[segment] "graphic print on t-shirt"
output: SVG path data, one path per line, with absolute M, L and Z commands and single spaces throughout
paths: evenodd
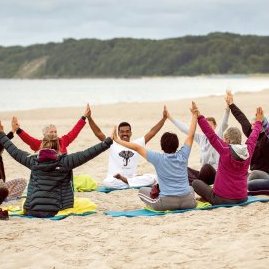
M 119 156 L 123 158 L 124 166 L 127 166 L 129 161 L 130 161 L 130 158 L 134 156 L 134 153 L 132 151 L 126 150 L 124 150 L 120 152 L 119 155 Z
M 129 161 L 130 161 L 130 158 L 134 156 L 134 153 L 132 151 L 128 150 L 122 150 L 119 154 L 119 156 L 123 158 L 123 162 L 124 164 L 122 165 L 127 166 Z

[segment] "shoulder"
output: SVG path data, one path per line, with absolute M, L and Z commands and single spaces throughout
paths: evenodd
M 142 146 L 145 146 L 145 137 L 141 137 L 139 138 L 138 138 L 132 141 L 132 142 Z

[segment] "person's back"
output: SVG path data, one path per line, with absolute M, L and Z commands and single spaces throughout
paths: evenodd
M 28 187 L 27 196 L 24 206 L 25 212 L 26 214 L 40 217 L 47 217 L 55 215 L 60 210 L 73 207 L 74 199 L 72 184 L 72 169 L 66 165 L 64 159 L 68 156 L 64 155 L 58 156 L 57 152 L 52 149 L 42 149 L 33 161 L 33 166 L 32 164 L 30 179 Z
M 245 201 L 247 198 L 247 173 L 251 158 L 253 154 L 258 137 L 262 127 L 261 120 L 262 122 L 263 112 L 261 108 L 257 108 L 257 120 L 251 134 L 244 145 L 241 145 L 242 135 L 240 130 L 235 127 L 230 127 L 224 135 L 224 140 L 218 137 L 209 125 L 204 117 L 200 115 L 198 118 L 198 123 L 212 145 L 218 152 L 220 154 L 220 158 L 217 172 L 213 189 L 209 186 L 199 180 L 193 181 L 192 185 L 194 188 L 195 192 L 208 201 L 213 204 L 232 203 L 239 203 Z
M 160 188 L 160 196 L 177 196 L 186 195 L 190 193 L 190 186 L 189 186 L 187 170 L 188 158 L 190 153 L 191 147 L 184 145 L 182 148 L 174 153 L 160 153 L 149 150 L 147 152 L 147 160 L 153 164 L 155 168 L 156 172 L 158 176 L 158 181 Z
M 213 188 L 215 194 L 225 198 L 232 199 L 243 199 L 247 197 L 247 175 L 250 162 L 251 159 L 248 153 L 249 151 L 249 140 L 246 145 L 240 145 L 242 153 L 246 158 L 245 160 L 240 158 L 236 153 L 232 153 L 233 149 L 232 145 L 226 144 L 228 145 L 223 145 L 223 151 L 220 157 L 219 165 L 217 171 Z
M 55 137 L 44 137 L 40 150 L 38 155 L 32 155 L 17 148 L 8 138 L 3 131 L 3 128 L 0 123 L 0 142 L 11 156 L 17 161 L 27 167 L 31 170 L 31 175 L 28 188 L 26 201 L 24 205 L 25 213 L 32 216 L 39 217 L 50 217 L 55 215 L 60 210 L 73 207 L 74 199 L 72 185 L 73 174 L 71 170 L 85 163 L 98 155 L 110 147 L 113 142 L 111 138 L 107 138 L 102 142 L 92 147 L 82 151 L 67 155 L 58 155 L 59 149 L 59 140 Z

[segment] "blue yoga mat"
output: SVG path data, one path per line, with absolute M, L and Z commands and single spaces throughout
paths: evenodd
M 100 186 L 95 190 L 98 192 L 109 193 L 113 191 L 118 191 L 132 189 L 140 189 L 141 187 L 128 188 L 120 189 L 108 188 L 104 186 Z
M 269 198 L 261 198 L 253 196 L 249 196 L 247 201 L 239 204 L 228 204 L 216 205 L 212 205 L 190 209 L 177 210 L 169 211 L 156 211 L 149 209 L 142 209 L 126 211 L 109 211 L 105 212 L 106 215 L 114 217 L 120 217 L 124 216 L 127 217 L 148 216 L 156 216 L 174 213 L 182 213 L 195 210 L 210 210 L 215 208 L 226 207 L 243 206 L 256 202 L 269 202 Z

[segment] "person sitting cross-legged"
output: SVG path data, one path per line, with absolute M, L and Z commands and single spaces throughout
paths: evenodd
M 72 186 L 73 173 L 72 170 L 97 156 L 106 150 L 112 145 L 113 141 L 110 137 L 105 138 L 102 142 L 83 151 L 71 154 L 60 154 L 60 147 L 58 137 L 53 135 L 46 135 L 43 139 L 38 154 L 32 155 L 17 148 L 4 133 L 2 125 L 0 121 L 0 142 L 9 154 L 17 161 L 31 170 L 26 200 L 24 204 L 24 210 L 26 215 L 38 217 L 53 217 L 61 210 L 74 207 L 74 194 Z
M 119 139 L 115 130 L 113 137 L 114 141 L 124 146 L 137 152 L 149 162 L 153 164 L 157 174 L 160 192 L 157 198 L 151 196 L 151 187 L 142 187 L 139 191 L 139 197 L 145 204 L 155 210 L 163 211 L 168 210 L 172 210 L 192 208 L 196 207 L 196 202 L 194 192 L 188 181 L 187 165 L 192 145 L 197 122 L 197 117 L 192 106 L 192 119 L 188 135 L 182 147 L 178 151 L 179 143 L 177 135 L 169 132 L 163 134 L 160 142 L 163 153 L 161 153 L 146 149 L 140 145 Z
M 218 167 L 214 184 L 213 189 L 204 182 L 200 180 L 194 180 L 192 184 L 194 191 L 204 199 L 214 205 L 221 204 L 235 204 L 243 202 L 247 200 L 247 174 L 250 163 L 262 126 L 263 113 L 262 108 L 257 108 L 256 115 L 256 121 L 252 130 L 245 144 L 241 144 L 242 134 L 240 130 L 236 127 L 229 127 L 224 134 L 224 139 L 220 139 L 210 126 L 204 116 L 201 116 L 197 107 L 198 119 L 198 123 L 201 129 L 209 140 L 212 146 L 216 149 L 220 156 Z
M 106 178 L 104 179 L 103 184 L 105 187 L 115 189 L 125 189 L 131 187 L 136 187 L 149 186 L 153 185 L 156 181 L 156 175 L 150 174 L 137 175 L 136 171 L 138 164 L 139 156 L 136 151 L 132 150 L 116 143 L 111 146 L 109 152 L 108 169 Z M 167 118 L 167 110 L 164 106 L 163 115 L 160 121 L 147 132 L 144 136 L 134 140 L 132 142 L 137 144 L 143 147 L 157 134 L 164 124 Z M 121 139 L 125 141 L 130 142 L 132 136 L 132 132 L 131 125 L 126 122 L 121 122 L 118 126 L 118 134 Z M 104 140 L 106 136 L 96 124 L 92 117 L 92 113 L 90 111 L 88 118 L 89 124 L 92 130 L 97 138 L 102 141 Z

